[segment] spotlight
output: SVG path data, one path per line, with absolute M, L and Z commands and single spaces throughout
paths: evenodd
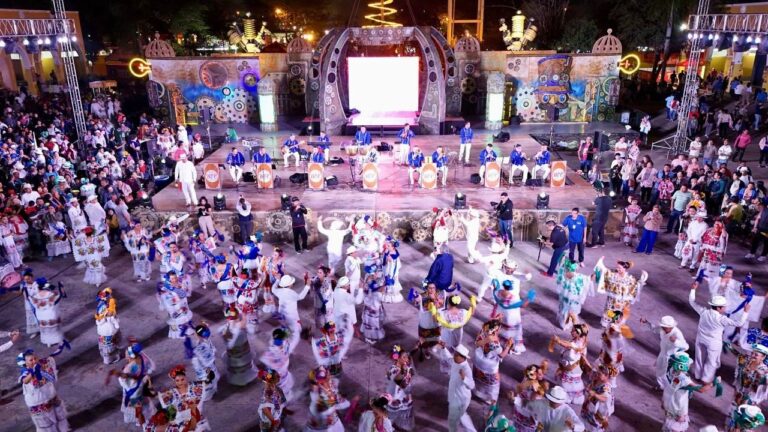
M 454 203 L 454 208 L 458 210 L 459 209 L 463 209 L 467 208 L 467 199 L 466 195 L 460 192 L 459 192 L 455 194 Z
M 225 210 L 226 208 L 226 199 L 224 195 L 220 192 L 218 194 L 214 196 L 214 210 L 219 211 Z
M 688 40 L 693 39 L 694 35 L 695 34 L 689 33 L 688 32 L 687 38 L 690 39 Z
M 760 36 L 756 36 L 754 40 L 754 41 L 756 44 L 760 44 L 761 43 L 761 39 Z
M 144 191 L 140 191 L 138 194 L 139 201 L 138 205 L 146 207 L 153 208 L 153 204 L 151 199 L 148 193 Z
M 22 42 L 24 46 L 28 46 L 30 43 L 28 39 L 26 37 Z
M 539 209 L 548 209 L 549 207 L 549 196 L 546 192 L 542 191 L 537 197 L 536 208 Z
M 613 198 L 617 195 L 616 194 L 612 189 L 609 193 L 609 195 L 612 199 Z
M 711 34 L 709 34 L 707 38 L 709 39 L 707 40 L 713 40 L 713 35 Z
M 291 196 L 287 194 L 282 194 L 281 197 L 281 210 L 286 211 L 290 210 L 291 206 Z
M 77 37 L 75 36 L 73 36 L 70 38 L 71 42 L 77 42 Z
M 733 42 L 737 42 L 739 39 L 738 35 L 734 35 L 733 38 Z
M 714 40 L 719 40 L 720 37 L 719 34 L 715 34 L 714 36 Z
M 5 40 L 0 39 L 0 48 L 4 48 L 6 45 L 7 44 L 3 41 Z
M 43 45 L 44 41 L 43 39 L 37 39 L 37 44 L 39 45 Z
M 50 45 L 51 43 L 51 42 L 50 38 L 46 37 L 44 41 L 44 42 L 46 45 Z
M 753 40 L 752 36 L 748 36 L 746 39 L 747 44 L 748 43 L 751 43 Z

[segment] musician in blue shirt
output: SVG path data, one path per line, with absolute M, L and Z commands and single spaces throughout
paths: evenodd
M 309 161 L 312 163 L 318 163 L 322 164 L 326 161 L 325 160 L 323 152 L 321 152 L 319 147 L 313 147 L 311 152 L 310 154 Z
M 409 184 L 412 185 L 414 184 L 414 178 L 413 176 L 414 172 L 419 172 L 421 174 L 421 169 L 423 165 L 424 161 L 424 156 L 421 152 L 420 148 L 414 146 L 414 150 L 408 154 L 407 159 L 408 166 Z M 421 175 L 419 177 L 419 184 L 421 187 Z
M 398 133 L 398 137 L 400 140 L 400 161 L 401 165 L 405 165 L 408 161 L 410 146 L 410 139 L 416 135 L 410 129 L 409 124 L 405 124 L 403 128 Z
M 289 157 L 295 157 L 295 166 L 298 167 L 300 162 L 299 143 L 297 139 L 295 134 L 291 134 L 289 138 L 284 142 L 282 150 L 283 153 L 284 165 L 287 169 L 288 165 Z
M 469 165 L 470 156 L 470 152 L 471 142 L 473 138 L 473 131 L 470 122 L 466 122 L 464 127 L 460 131 L 460 147 L 458 155 L 458 160 L 461 161 L 462 159 L 462 154 L 464 157 L 464 163 Z
M 448 158 L 444 151 L 443 147 L 439 146 L 432 154 L 432 162 L 436 163 L 437 170 L 442 176 L 442 186 L 445 187 L 446 185 L 448 170 L 447 163 L 448 165 Z
M 330 159 L 330 138 L 326 135 L 325 131 L 320 131 L 320 134 L 316 141 L 323 144 L 319 146 L 322 151 L 324 158 L 326 164 Z
M 551 154 L 548 150 L 546 145 L 541 145 L 541 149 L 534 157 L 536 164 L 533 168 L 531 172 L 531 177 L 536 179 L 538 171 L 542 171 L 542 181 L 547 181 L 549 177 L 550 171 Z
M 269 154 L 266 151 L 264 146 L 260 146 L 262 147 L 259 147 L 257 153 L 255 153 L 252 157 L 252 161 L 254 164 L 267 163 L 271 163 L 271 158 Z
M 528 168 L 525 164 L 526 159 L 527 159 L 525 154 L 522 150 L 522 145 L 518 143 L 514 148 L 510 155 L 510 161 L 509 180 L 511 184 L 513 178 L 517 171 L 522 171 L 522 182 L 525 183 L 529 172 Z
M 483 151 L 481 151 L 479 158 L 480 165 L 479 174 L 482 180 L 484 178 L 485 170 L 487 162 L 495 161 L 497 158 L 497 154 L 493 149 L 493 145 L 489 143 Z
M 245 163 L 245 158 L 243 154 L 239 152 L 237 148 L 233 147 L 230 153 L 228 153 L 226 158 L 226 162 L 229 166 L 229 172 L 234 182 L 238 185 L 242 177 L 243 167 Z
M 369 145 L 372 143 L 370 131 L 369 133 L 363 125 L 355 134 L 354 139 L 356 145 Z

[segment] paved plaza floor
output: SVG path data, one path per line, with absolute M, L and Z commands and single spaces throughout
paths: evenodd
M 641 316 L 653 321 L 666 314 L 675 316 L 691 346 L 695 337 L 697 316 L 686 300 L 692 276 L 677 269 L 678 264 L 672 255 L 673 239 L 669 234 L 662 237 L 657 251 L 652 256 L 636 255 L 618 241 L 613 239 L 605 248 L 587 249 L 585 272 L 604 254 L 608 263 L 618 259 L 636 259 L 635 272 L 645 268 L 650 274 L 649 282 L 639 301 L 633 308 L 629 323 L 637 336 L 629 344 L 625 356 L 626 371 L 620 376 L 615 394 L 617 410 L 611 420 L 611 431 L 659 431 L 662 422 L 661 393 L 653 388 L 655 384 L 653 364 L 658 348 L 657 336 L 637 321 Z M 59 356 L 59 394 L 66 403 L 72 427 L 85 431 L 111 431 L 136 430 L 123 424 L 120 409 L 120 389 L 115 379 L 105 385 L 107 371 L 116 366 L 102 366 L 93 317 L 96 288 L 82 284 L 83 272 L 69 259 L 27 262 L 41 276 L 64 283 L 68 296 L 61 303 L 65 335 L 72 343 L 72 349 Z M 114 288 L 123 337 L 134 336 L 144 343 L 145 350 L 159 366 L 152 380 L 157 388 L 167 388 L 171 382 L 166 373 L 175 365 L 186 362 L 181 341 L 167 339 L 166 313 L 160 311 L 154 295 L 156 282 L 138 283 L 131 280 L 132 272 L 130 257 L 122 247 L 115 247 L 107 263 L 108 285 Z M 536 262 L 538 248 L 535 244 L 517 242 L 511 254 L 524 270 L 536 274 L 531 282 L 523 284 L 523 291 L 536 287 L 537 301 L 522 312 L 527 350 L 522 356 L 510 355 L 502 364 L 502 395 L 518 383 L 524 366 L 547 358 L 555 366 L 558 353 L 547 353 L 547 344 L 551 334 L 566 335 L 554 324 L 557 306 L 553 280 L 539 277 L 538 272 L 550 258 L 546 250 Z M 348 399 L 359 395 L 363 401 L 386 389 L 385 367 L 389 364 L 387 354 L 395 342 L 411 348 L 416 342 L 417 315 L 414 306 L 403 303 L 387 305 L 386 339 L 372 346 L 359 339 L 353 341 L 344 366 L 341 391 Z M 254 383 L 244 388 L 234 388 L 221 379 L 215 398 L 205 404 L 204 411 L 214 431 L 238 431 L 257 430 L 256 411 L 262 385 Z M 417 430 L 446 431 L 447 403 L 447 377 L 441 375 L 436 361 L 417 362 L 414 395 Z M 31 347 L 43 354 L 50 351 L 35 339 L 23 339 L 16 347 L 0 355 L 0 383 L 13 402 L 0 407 L 0 431 L 25 431 L 33 429 L 16 378 L 15 355 L 24 348 Z M 719 372 L 726 384 L 725 395 L 716 399 L 713 394 L 696 394 L 691 403 L 692 430 L 710 423 L 722 426 L 733 394 L 732 381 L 735 357 L 723 354 L 723 365 Z M 295 399 L 289 407 L 295 413 L 285 419 L 286 431 L 298 431 L 305 424 L 308 402 L 306 373 L 315 365 L 309 344 L 303 340 L 291 360 L 291 370 L 296 378 Z M 431 264 L 429 243 L 401 245 L 402 265 L 401 280 L 405 289 L 419 284 Z M 205 292 L 196 287 L 190 305 L 197 319 L 217 325 L 223 323 L 218 292 L 211 286 Z M 456 258 L 455 278 L 472 292 L 483 277 L 483 266 L 464 262 L 465 244 L 457 242 L 449 245 Z M 0 329 L 24 328 L 24 310 L 22 299 L 15 293 L 0 298 Z M 288 251 L 288 272 L 299 279 L 303 273 L 326 261 L 325 245 L 315 245 L 311 252 L 297 256 L 286 244 Z M 589 298 L 581 316 L 591 326 L 588 358 L 592 361 L 599 351 L 599 316 L 606 299 L 600 295 Z M 483 321 L 488 317 L 491 308 L 488 301 L 481 303 L 475 316 L 465 328 L 464 343 L 470 347 Z M 737 277 L 742 278 L 749 264 L 743 259 L 744 247 L 734 240 L 729 246 L 727 261 L 735 266 Z M 275 323 L 262 321 L 259 335 L 249 337 L 254 359 L 260 355 Z M 468 410 L 478 428 L 482 427 L 486 406 L 474 399 Z M 767 268 L 762 264 L 750 267 L 757 285 L 758 293 L 762 293 Z M 312 322 L 312 300 L 308 298 L 299 304 L 304 324 Z M 215 333 L 213 337 L 220 355 L 225 352 L 221 338 Z M 501 410 L 508 414 L 512 411 L 509 402 L 503 401 Z M 217 360 L 219 371 L 226 371 L 225 359 Z M 357 430 L 356 418 L 346 430 Z M 487 254 L 488 243 L 484 242 L 479 249 Z M 548 377 L 553 380 L 554 366 Z

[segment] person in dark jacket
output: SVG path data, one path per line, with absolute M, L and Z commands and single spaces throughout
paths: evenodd
M 433 283 L 440 290 L 448 289 L 452 283 L 452 279 L 454 263 L 453 256 L 450 254 L 445 245 L 439 245 L 436 251 L 437 255 L 430 268 L 427 276 L 425 280 L 426 284 Z
M 504 192 L 501 195 L 501 201 L 495 206 L 496 213 L 499 223 L 499 227 L 501 235 L 504 240 L 505 244 L 512 246 L 514 242 L 512 229 L 513 215 L 513 202 L 508 197 L 508 193 Z
M 598 246 L 605 246 L 605 226 L 608 220 L 610 211 L 612 207 L 612 200 L 610 196 L 608 196 L 608 189 L 603 188 L 599 190 L 598 195 L 594 202 L 595 206 L 595 211 L 592 223 L 591 240 L 591 244 L 587 246 L 594 248 Z
M 305 216 L 308 212 L 306 208 L 301 203 L 298 197 L 293 197 L 290 212 L 295 249 L 297 253 L 301 253 L 303 250 L 307 250 L 308 235 L 306 229 L 306 225 Z
M 546 223 L 547 228 L 551 229 L 550 235 L 545 243 L 553 248 L 553 251 L 550 263 L 547 271 L 542 271 L 540 275 L 547 277 L 553 277 L 561 257 L 568 247 L 569 243 L 568 236 L 564 227 L 553 220 L 548 220 Z
M 761 262 L 766 261 L 766 256 L 768 256 L 768 206 L 765 198 L 759 202 L 758 207 L 759 211 L 755 218 L 754 225 L 752 229 L 752 234 L 753 236 L 749 253 L 744 258 L 750 259 L 755 258 L 759 247 L 762 243 L 763 247 L 761 255 L 756 259 Z

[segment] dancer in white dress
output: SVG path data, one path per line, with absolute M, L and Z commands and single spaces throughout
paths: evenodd
M 53 357 L 38 358 L 32 350 L 27 350 L 17 356 L 17 362 L 20 368 L 19 381 L 22 385 L 24 399 L 37 432 L 68 432 L 70 428 L 67 419 L 67 412 L 64 403 L 58 396 L 56 386 L 58 379 L 58 371 Z
M 387 373 L 388 384 L 387 385 L 387 392 L 391 396 L 386 406 L 386 410 L 392 423 L 400 429 L 408 431 L 414 428 L 414 419 L 412 411 L 413 406 L 412 393 L 412 385 L 415 374 L 415 370 L 413 366 L 413 361 L 409 353 L 405 352 L 401 346 L 395 345 L 392 349 L 390 356 L 393 362 Z
M 33 271 L 28 268 L 24 272 L 20 288 L 24 301 L 26 320 L 26 332 L 29 337 L 33 337 L 40 332 L 39 325 L 34 305 L 32 302 L 32 298 L 37 294 L 39 287 L 34 277 Z
M 104 364 L 110 364 L 119 360 L 119 350 L 117 346 L 119 338 L 119 331 L 120 327 L 117 315 L 117 305 L 116 301 L 112 295 L 112 289 L 108 287 L 99 291 L 97 298 L 97 303 L 96 312 L 94 316 L 97 330 L 99 351 L 102 357 Z
M 141 221 L 135 220 L 132 229 L 122 234 L 123 240 L 126 248 L 131 255 L 133 263 L 133 276 L 138 281 L 150 281 L 152 268 L 149 260 L 150 248 L 152 244 L 150 235 L 142 226 Z
M 196 381 L 204 382 L 204 390 L 205 400 L 212 399 L 217 390 L 217 386 L 220 376 L 215 363 L 216 355 L 216 349 L 210 338 L 211 334 L 210 327 L 204 323 L 187 329 L 184 344 L 187 358 L 190 359 L 195 373 Z
M 21 254 L 17 246 L 14 236 L 15 231 L 12 224 L 10 224 L 7 216 L 2 216 L 0 219 L 0 239 L 2 240 L 2 244 L 4 248 L 6 257 L 10 263 L 14 268 L 18 268 L 23 264 Z
M 288 329 L 283 327 L 274 329 L 271 335 L 269 345 L 260 358 L 261 363 L 278 372 L 280 377 L 279 385 L 288 401 L 293 400 L 293 394 L 294 378 L 289 370 L 290 360 L 290 355 L 293 349 L 289 343 L 291 336 Z
M 692 379 L 687 375 L 692 361 L 688 355 L 684 352 L 679 352 L 670 357 L 666 379 L 663 388 L 662 404 L 666 415 L 664 423 L 662 427 L 662 432 L 685 432 L 689 430 L 689 400 L 692 392 L 704 392 L 710 389 L 714 385 L 711 383 L 706 383 L 700 386 L 695 384 Z
M 165 310 L 169 315 L 167 322 L 169 326 L 168 337 L 172 339 L 184 339 L 185 327 L 188 327 L 193 317 L 192 313 L 188 305 L 188 298 L 190 293 L 181 283 L 175 272 L 171 271 L 165 276 L 163 281 L 158 284 L 157 291 L 157 297 L 159 304 L 160 310 Z
M 105 271 L 105 267 L 102 262 L 103 258 L 109 255 L 109 243 L 105 234 L 95 235 L 95 230 L 91 227 L 85 227 L 83 230 L 83 235 L 76 237 L 73 241 L 73 250 L 76 261 L 85 263 L 85 275 L 83 281 L 89 285 L 93 285 L 97 287 L 106 282 L 107 278 Z
M 391 402 L 392 396 L 388 394 L 384 394 L 372 399 L 369 404 L 371 409 L 363 413 L 360 418 L 360 422 L 358 428 L 358 432 L 395 432 L 393 422 L 389 417 L 387 408 Z
M 484 324 L 481 332 L 476 339 L 473 361 L 473 375 L 475 383 L 474 394 L 486 403 L 491 404 L 498 400 L 500 389 L 500 377 L 499 368 L 501 363 L 508 355 L 513 345 L 513 340 L 509 339 L 503 346 L 498 335 L 501 328 L 501 322 L 497 320 L 490 320 Z
M 61 344 L 65 341 L 61 328 L 61 319 L 59 307 L 59 303 L 65 296 L 59 284 L 58 288 L 44 278 L 39 278 L 35 281 L 38 286 L 38 290 L 36 294 L 30 298 L 39 324 L 40 334 L 40 342 L 49 347 Z
M 402 286 L 399 279 L 399 275 L 401 270 L 401 265 L 400 254 L 398 250 L 399 242 L 391 237 L 387 237 L 383 250 L 382 257 L 382 262 L 386 287 L 382 299 L 385 303 L 398 303 L 404 300 L 402 293 Z

